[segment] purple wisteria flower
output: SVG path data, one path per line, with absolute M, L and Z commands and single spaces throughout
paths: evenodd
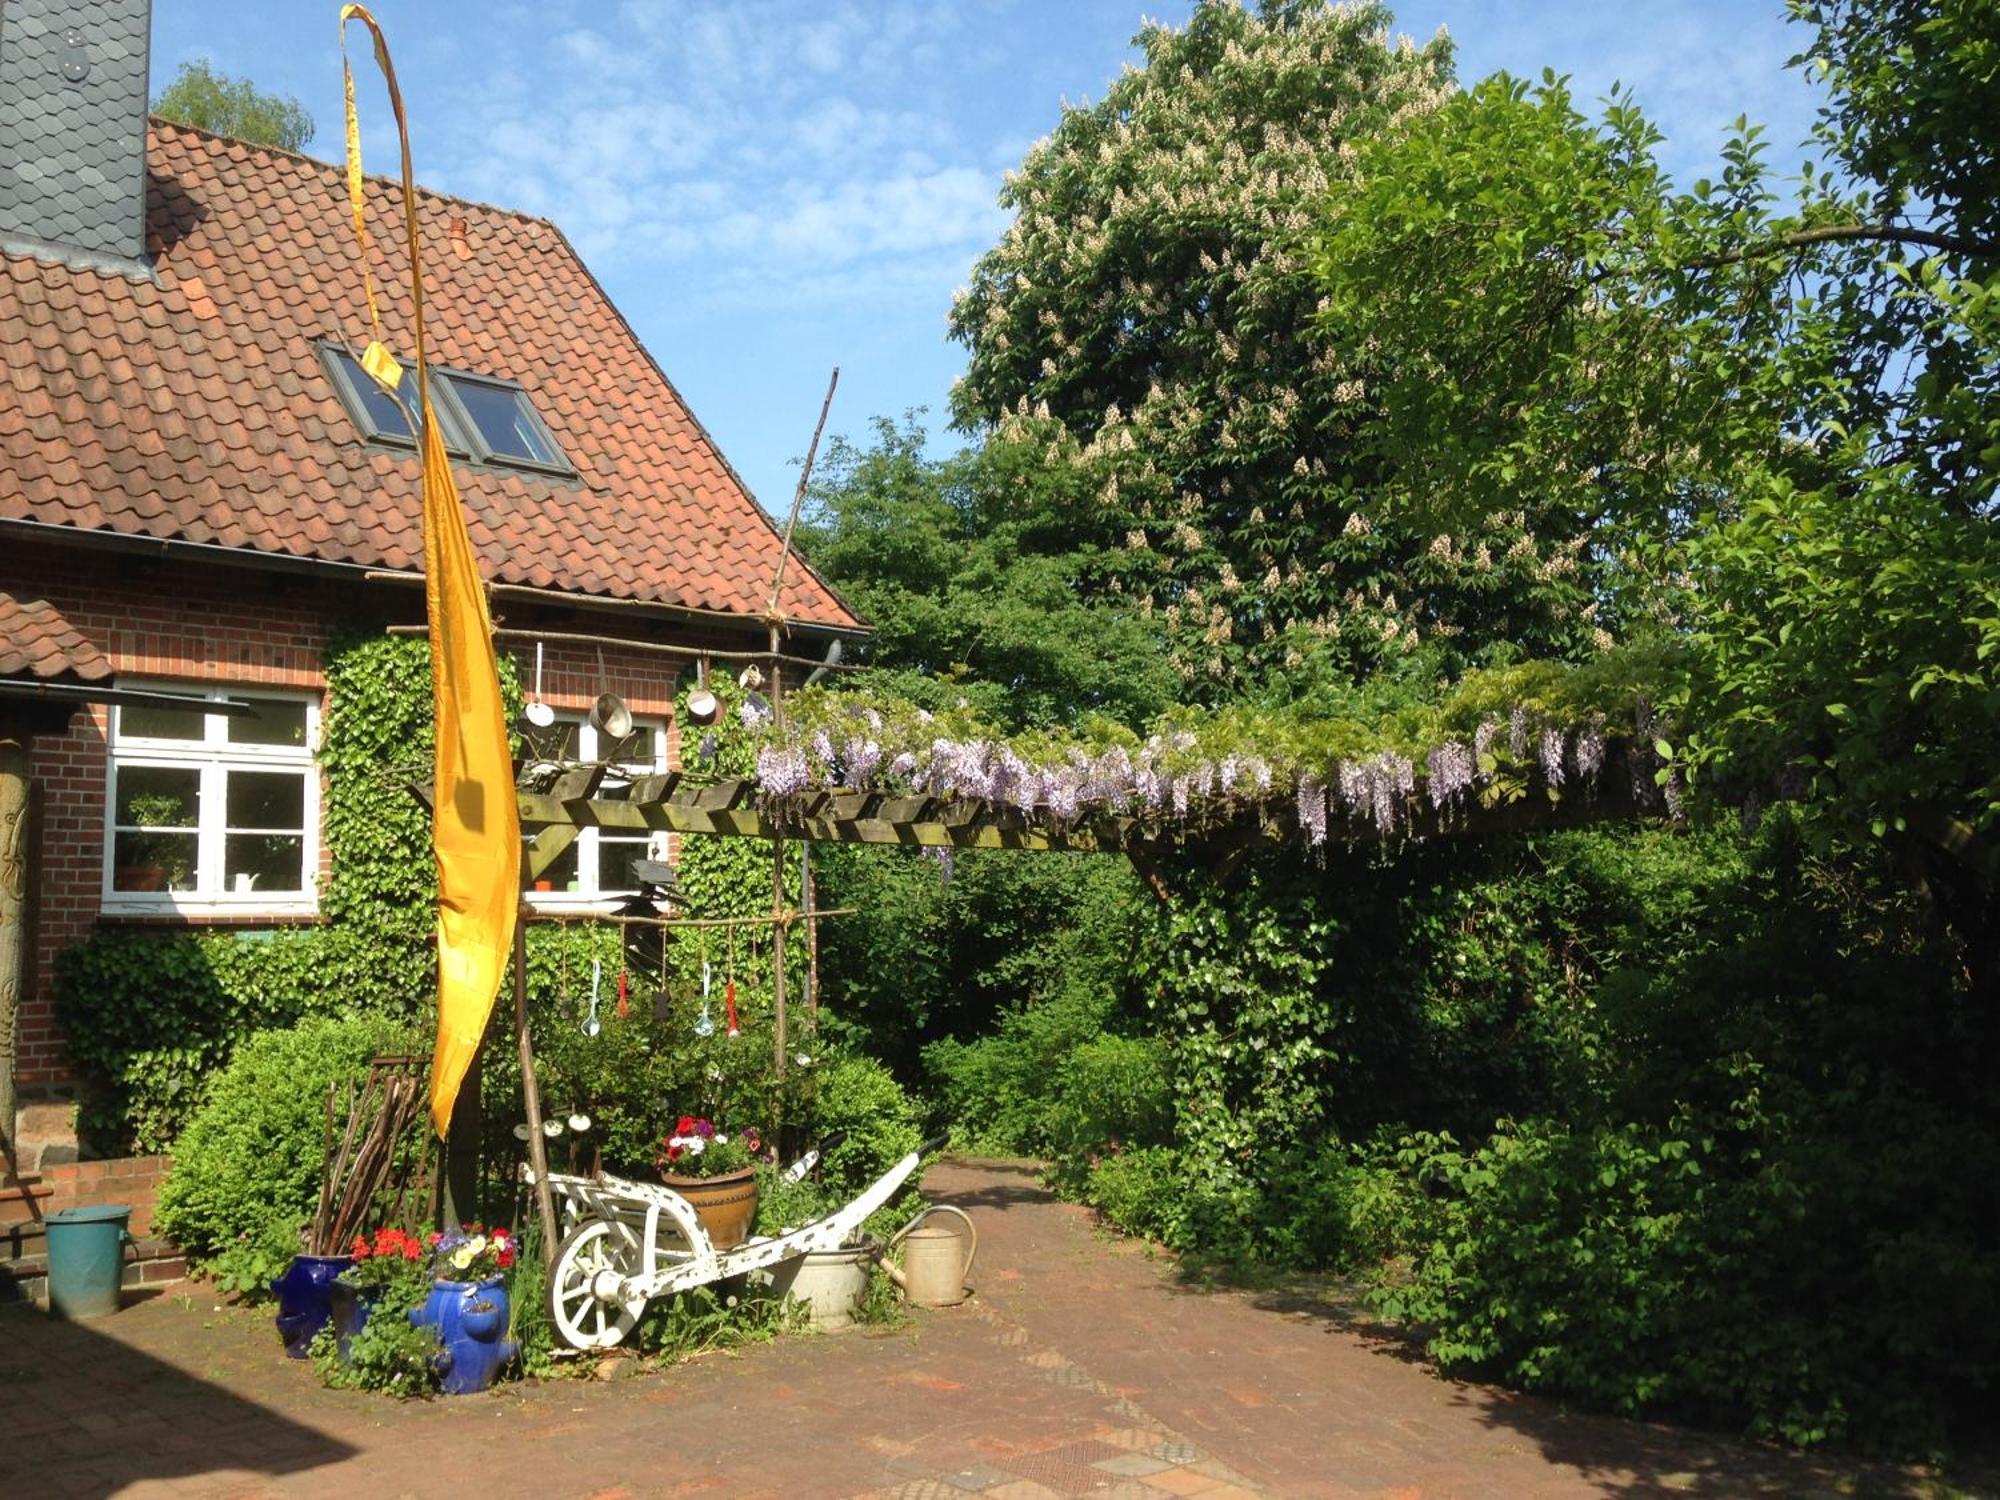
M 1600 724 L 1593 723 L 1579 733 L 1574 750 L 1575 765 L 1580 777 L 1592 782 L 1599 776 L 1603 768 L 1605 753 L 1605 743 Z
M 1450 741 L 1431 749 L 1428 758 L 1428 791 L 1433 806 L 1440 809 L 1465 797 L 1474 785 L 1475 764 L 1472 750 L 1462 742 Z
M 1474 738 L 1474 748 L 1475 764 L 1484 763 L 1492 757 L 1492 747 L 1500 725 L 1497 719 L 1488 717 L 1477 726 Z
M 771 721 L 772 713 L 768 705 L 759 697 L 754 694 L 745 698 L 738 706 L 738 717 L 744 728 L 753 731 L 760 729 Z
M 1299 777 L 1296 790 L 1297 813 L 1301 827 L 1307 832 L 1310 843 L 1315 846 L 1323 845 L 1327 839 L 1328 821 L 1328 803 L 1326 787 L 1317 778 L 1308 775 Z
M 1525 761 L 1529 751 L 1529 718 L 1525 708 L 1517 704 L 1511 710 L 1509 720 L 1509 750 L 1512 759 L 1517 762 Z
M 780 797 L 793 795 L 805 789 L 811 782 L 811 768 L 805 756 L 794 747 L 764 746 L 757 754 L 757 774 L 760 787 L 766 794 Z
M 1566 771 L 1565 763 L 1566 739 L 1564 732 L 1560 728 L 1550 727 L 1542 731 L 1539 744 L 1539 759 L 1545 778 L 1551 787 L 1559 787 L 1564 783 Z

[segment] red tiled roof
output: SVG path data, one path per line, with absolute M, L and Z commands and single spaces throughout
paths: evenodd
M 404 570 L 422 568 L 416 458 L 366 446 L 324 375 L 315 347 L 325 337 L 365 343 L 368 323 L 339 168 L 154 119 L 149 140 L 148 236 L 158 283 L 0 255 L 0 517 Z M 475 546 L 490 581 L 762 616 L 782 540 L 560 232 L 549 221 L 423 192 L 418 199 L 432 361 L 520 381 L 579 473 L 577 482 L 461 466 L 457 476 Z M 390 346 L 408 356 L 410 312 L 398 186 L 371 178 L 369 210 L 378 293 Z M 793 621 L 853 629 L 860 623 L 821 580 L 794 560 L 780 607 Z
M 0 677 L 31 677 L 42 680 L 102 681 L 113 675 L 110 661 L 45 599 L 20 597 L 0 590 Z

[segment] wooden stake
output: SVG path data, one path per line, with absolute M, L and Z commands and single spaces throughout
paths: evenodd
M 558 1234 L 543 1131 L 539 1092 L 527 1013 L 525 921 L 516 920 L 513 981 L 517 1038 L 521 1069 L 530 1163 L 535 1179 L 535 1193 L 543 1234 L 543 1260 L 551 1265 L 557 1249 Z

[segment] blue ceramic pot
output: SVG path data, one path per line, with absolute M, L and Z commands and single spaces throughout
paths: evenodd
M 354 1286 L 341 1279 L 331 1284 L 331 1322 L 336 1334 L 339 1356 L 343 1363 L 351 1362 L 351 1342 L 366 1326 L 382 1291 L 380 1286 Z
M 330 1320 L 332 1285 L 340 1274 L 353 1264 L 350 1256 L 297 1256 L 285 1273 L 270 1284 L 280 1304 L 275 1323 L 288 1355 L 296 1359 L 308 1359 L 313 1338 Z
M 439 1356 L 442 1389 L 445 1394 L 468 1394 L 486 1389 L 517 1353 L 518 1344 L 503 1337 L 509 1322 L 509 1302 L 504 1278 L 497 1277 L 476 1283 L 442 1280 L 435 1282 L 424 1304 L 408 1313 L 413 1325 L 436 1327 L 443 1348 Z

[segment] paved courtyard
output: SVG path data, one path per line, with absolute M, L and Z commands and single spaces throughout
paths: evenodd
M 320 1388 L 308 1368 L 281 1358 L 266 1314 L 219 1307 L 199 1286 L 151 1297 L 102 1322 L 69 1326 L 22 1308 L 0 1308 L 0 1496 L 599 1497 L 997 1497 L 1282 1497 L 1691 1496 L 1930 1494 L 1915 1480 L 1648 1425 L 1566 1414 L 1555 1405 L 1440 1380 L 1399 1346 L 1358 1329 L 1334 1306 L 1303 1295 L 1195 1290 L 1141 1248 L 1096 1233 L 1084 1211 L 1052 1201 L 1027 1167 L 953 1162 L 933 1168 L 924 1184 L 934 1198 L 966 1206 L 981 1226 L 977 1299 L 884 1334 L 795 1338 L 610 1382 L 561 1381 L 409 1406 Z

